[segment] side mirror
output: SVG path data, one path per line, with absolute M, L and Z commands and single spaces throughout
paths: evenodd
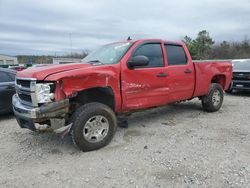
M 128 67 L 131 68 L 143 66 L 145 66 L 149 64 L 149 60 L 146 56 L 140 55 L 130 58 L 128 62 L 127 63 Z

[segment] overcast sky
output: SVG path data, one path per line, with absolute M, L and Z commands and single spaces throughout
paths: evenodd
M 168 0 L 0 0 L 0 54 L 18 55 L 21 54 L 59 54 L 70 53 L 70 35 L 72 40 L 72 52 L 86 49 L 91 50 L 103 44 L 119 40 L 123 40 L 130 36 L 134 39 L 141 38 L 162 38 L 168 40 L 179 40 L 186 35 L 190 36 L 194 38 L 198 32 L 204 29 L 208 31 L 213 38 L 217 41 L 229 40 L 234 41 L 243 40 L 246 36 L 250 37 L 250 0 L 176 0 L 172 1 Z

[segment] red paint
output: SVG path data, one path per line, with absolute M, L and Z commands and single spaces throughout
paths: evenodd
M 186 47 L 183 43 L 179 43 L 184 48 L 188 61 L 187 65 L 172 66 L 168 66 L 167 55 L 164 49 L 164 40 L 156 40 L 161 43 L 164 61 L 164 67 L 129 69 L 127 66 L 127 62 L 135 48 L 142 43 L 152 41 L 152 39 L 148 40 L 137 40 L 123 57 L 117 64 L 107 65 L 93 66 L 89 64 L 79 63 L 59 65 L 53 65 L 28 69 L 17 73 L 17 77 L 35 78 L 38 80 L 55 81 L 57 84 L 55 99 L 59 100 L 66 97 L 72 97 L 79 91 L 90 88 L 99 87 L 110 87 L 113 91 L 115 98 L 115 112 L 124 112 L 147 108 L 157 106 L 164 105 L 173 102 L 189 99 L 206 95 L 213 80 L 221 84 L 225 90 L 228 88 L 232 77 L 232 67 L 231 62 L 227 61 L 219 62 L 220 61 L 199 62 L 193 62 L 189 53 Z M 167 74 L 167 77 L 156 77 L 160 73 Z M 184 73 L 185 70 L 193 71 L 188 74 Z

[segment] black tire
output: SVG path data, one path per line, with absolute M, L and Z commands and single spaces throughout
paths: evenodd
M 233 90 L 232 89 L 224 91 L 229 94 L 232 94 L 233 92 Z
M 117 124 L 119 127 L 124 128 L 128 128 L 128 121 L 127 117 L 118 117 L 117 120 L 118 123 Z
M 210 87 L 209 91 L 207 95 L 202 97 L 202 106 L 205 111 L 209 112 L 213 112 L 218 111 L 221 107 L 223 102 L 224 94 L 223 89 L 221 85 L 216 83 L 212 83 Z M 217 95 L 216 98 L 217 100 L 214 99 L 214 96 Z
M 72 116 L 71 121 L 73 123 L 71 131 L 71 135 L 73 143 L 81 150 L 84 151 L 89 151 L 96 150 L 105 146 L 111 141 L 116 131 L 117 126 L 117 122 L 115 114 L 111 108 L 106 105 L 99 103 L 89 103 L 80 107 L 76 110 Z M 103 119 L 107 120 L 108 124 L 108 128 L 107 132 L 103 138 L 102 140 L 94 142 L 94 143 L 90 141 L 86 138 L 85 134 L 89 134 L 83 131 L 89 130 L 86 128 L 87 122 L 88 122 L 93 118 L 97 117 L 98 116 L 103 117 Z M 91 138 L 92 140 L 93 141 L 95 140 Z M 96 139 L 97 141 L 97 136 Z
M 227 93 L 231 94 L 233 91 L 232 86 L 231 88 L 231 83 L 228 89 L 229 90 L 224 91 Z

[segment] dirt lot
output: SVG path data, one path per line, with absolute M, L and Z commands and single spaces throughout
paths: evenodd
M 134 114 L 129 119 L 129 129 L 118 128 L 116 135 L 110 145 L 97 151 L 85 153 L 78 151 L 73 145 L 68 135 L 63 140 L 54 134 L 40 134 L 19 128 L 13 116 L 5 116 L 0 118 L 0 187 L 101 187 L 198 187 L 250 187 L 250 94 L 244 93 L 239 93 L 235 95 L 227 95 L 221 110 L 215 113 L 207 113 L 202 111 L 198 100 L 172 105 Z

